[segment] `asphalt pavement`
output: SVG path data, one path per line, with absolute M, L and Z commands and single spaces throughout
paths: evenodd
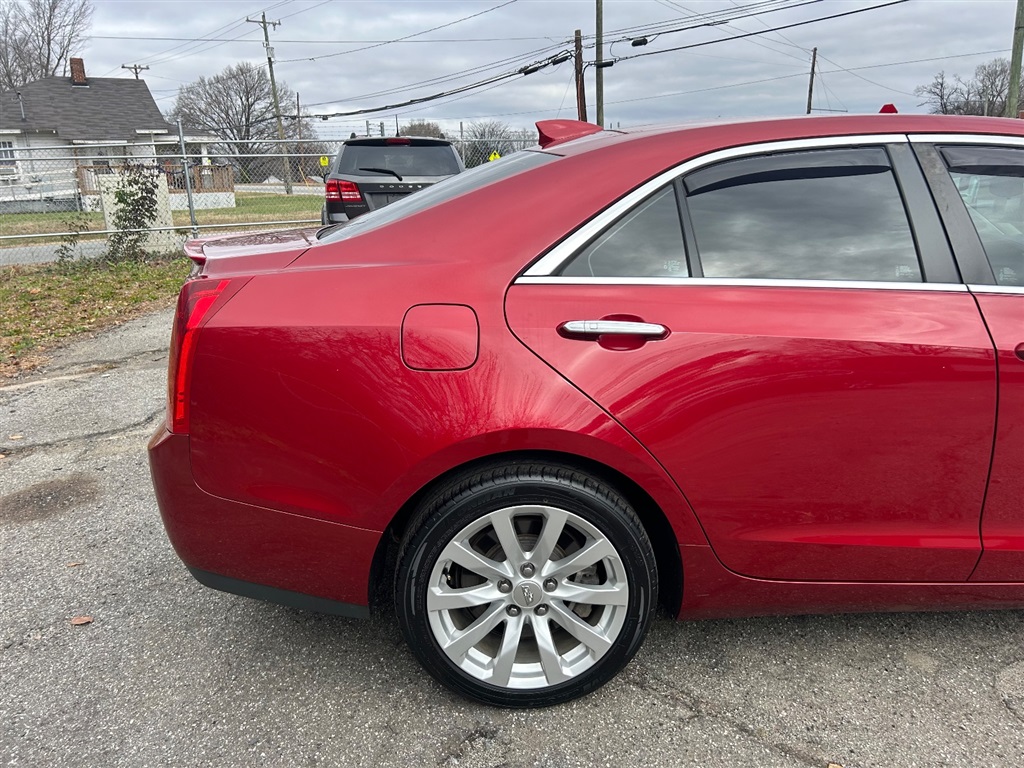
M 392 616 L 362 621 L 313 614 L 212 591 L 193 581 L 174 554 L 163 532 L 148 475 L 144 444 L 163 416 L 170 314 L 165 310 L 64 348 L 43 371 L 0 385 L 0 702 L 0 766 L 43 766 L 539 766 L 878 767 L 1012 766 L 1024 763 L 1024 611 L 800 617 L 681 623 L 657 620 L 643 650 L 619 677 L 589 698 L 544 711 L 503 711 L 468 703 L 435 684 L 414 662 Z

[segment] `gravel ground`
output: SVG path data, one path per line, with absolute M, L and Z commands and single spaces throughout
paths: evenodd
M 659 619 L 636 660 L 613 682 L 587 699 L 543 711 L 509 712 L 477 706 L 447 693 L 421 672 L 402 642 L 393 617 L 359 621 L 306 613 L 208 590 L 193 581 L 173 553 L 162 530 L 148 475 L 144 444 L 162 418 L 170 313 L 161 312 L 65 348 L 45 371 L 0 387 L 0 555 L 4 570 L 0 619 L 0 765 L 203 766 L 429 765 L 452 766 L 886 766 L 1009 766 L 1024 763 L 1024 616 L 1022 612 L 806 617 L 685 623 Z

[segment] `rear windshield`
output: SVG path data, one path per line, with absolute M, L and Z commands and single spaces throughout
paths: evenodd
M 380 227 L 488 185 L 555 160 L 560 156 L 540 152 L 525 150 L 513 154 L 493 162 L 488 162 L 442 181 L 385 207 L 371 211 L 347 223 L 319 230 L 318 238 L 322 242 L 337 242 Z
M 453 147 L 446 145 L 425 146 L 405 145 L 370 146 L 354 144 L 345 146 L 339 157 L 336 173 L 355 175 L 372 175 L 373 171 L 368 172 L 360 169 L 382 168 L 394 171 L 403 176 L 445 176 L 458 173 L 460 169 Z

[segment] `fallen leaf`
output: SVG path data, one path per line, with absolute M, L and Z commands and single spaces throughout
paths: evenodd
M 66 567 L 70 568 L 77 567 L 83 564 L 81 563 L 83 562 L 70 562 L 66 564 Z
M 77 626 L 89 624 L 93 622 L 93 618 L 90 616 L 78 616 L 73 618 L 72 618 L 70 623 L 74 626 Z

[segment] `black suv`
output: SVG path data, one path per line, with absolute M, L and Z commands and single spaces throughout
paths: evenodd
M 450 142 L 443 139 L 420 137 L 354 138 L 345 142 L 333 160 L 325 180 L 325 202 L 322 212 L 322 224 L 341 223 L 367 212 L 387 205 L 405 196 L 465 170 L 462 160 Z

